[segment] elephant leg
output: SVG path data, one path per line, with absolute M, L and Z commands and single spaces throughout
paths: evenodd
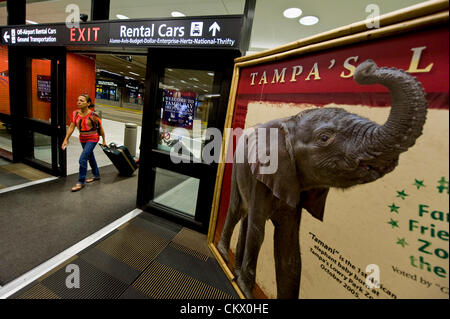
M 231 188 L 231 192 L 230 197 L 228 210 L 224 226 L 219 243 L 218 243 L 217 247 L 220 253 L 226 262 L 228 262 L 228 252 L 233 231 L 236 225 L 239 221 L 243 215 L 241 211 L 240 203 L 241 201 L 237 183 L 236 178 L 236 169 L 238 168 L 233 167 Z
M 230 245 L 230 243 L 234 228 L 239 221 L 241 216 L 238 209 L 235 210 L 229 209 L 226 219 L 225 223 L 220 240 L 217 246 L 218 249 L 223 258 L 224 258 L 225 262 L 228 262 L 228 253 Z
M 277 299 L 298 299 L 300 283 L 301 269 L 301 262 L 299 242 L 300 213 L 296 213 L 295 215 L 285 215 L 279 220 L 274 221 L 275 230 L 274 233 L 274 246 L 275 264 L 277 287 Z
M 242 264 L 245 248 L 246 237 L 247 233 L 248 221 L 248 216 L 247 216 L 241 220 L 241 223 L 240 232 L 236 249 L 235 262 L 235 272 L 237 276 L 239 276 Z
M 245 249 L 243 253 L 243 257 L 240 274 L 237 279 L 237 283 L 240 287 L 246 298 L 253 298 L 252 292 L 255 282 L 257 261 L 260 249 L 264 238 L 266 215 L 261 211 L 253 209 L 249 209 L 247 231 L 245 245 Z

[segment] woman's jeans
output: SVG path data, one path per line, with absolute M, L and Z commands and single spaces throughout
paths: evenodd
M 79 171 L 79 178 L 78 183 L 81 184 L 85 184 L 85 182 L 87 171 L 87 162 L 91 166 L 94 177 L 99 177 L 100 175 L 98 167 L 95 158 L 94 153 L 94 149 L 97 144 L 96 142 L 88 142 L 84 143 L 81 143 L 83 150 L 80 157 L 79 162 L 80 166 Z

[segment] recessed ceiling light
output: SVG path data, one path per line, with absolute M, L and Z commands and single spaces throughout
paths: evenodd
M 137 76 L 141 76 L 139 74 L 129 71 L 129 73 Z
M 27 23 L 32 24 L 37 24 L 39 23 L 34 21 L 28 20 L 26 20 Z
M 302 10 L 298 8 L 288 8 L 290 9 L 286 9 L 283 13 L 284 17 L 289 18 L 295 18 L 299 17 L 302 13 Z
M 130 18 L 126 16 L 121 14 L 117 14 L 116 17 L 120 19 L 128 19 Z
M 210 76 L 214 76 L 214 74 L 215 73 L 211 72 L 206 73 Z
M 183 17 L 186 15 L 178 11 L 172 11 L 171 13 L 172 17 Z
M 319 22 L 319 18 L 314 16 L 306 16 L 304 17 L 303 17 L 298 21 L 302 24 L 308 26 L 313 25 Z

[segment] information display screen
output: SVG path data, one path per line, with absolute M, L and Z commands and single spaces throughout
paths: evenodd
M 37 95 L 39 100 L 46 102 L 51 102 L 51 78 L 50 76 L 42 75 L 37 75 Z

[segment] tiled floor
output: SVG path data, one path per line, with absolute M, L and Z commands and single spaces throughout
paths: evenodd
M 206 236 L 145 212 L 111 234 L 106 238 L 88 248 L 18 292 L 9 298 L 55 299 L 67 299 L 179 299 L 237 299 L 238 296 L 206 245 Z M 79 288 L 67 288 L 77 283 L 75 268 L 79 270 Z

